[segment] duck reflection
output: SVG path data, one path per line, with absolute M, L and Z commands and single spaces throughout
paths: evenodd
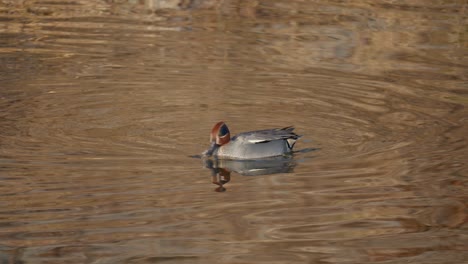
M 223 168 L 218 168 L 214 169 L 213 167 L 212 174 L 212 183 L 219 186 L 214 190 L 217 192 L 222 192 L 226 191 L 226 187 L 225 189 L 224 184 L 228 183 L 230 180 L 230 174 L 231 172 Z
M 204 167 L 208 168 L 211 172 L 212 178 L 212 183 L 219 186 L 214 191 L 221 192 L 227 191 L 224 185 L 230 181 L 231 177 L 231 172 L 234 172 L 244 176 L 255 176 L 272 174 L 293 172 L 296 163 L 291 156 L 282 156 L 273 158 L 254 160 L 235 160 L 213 159 L 204 159 Z

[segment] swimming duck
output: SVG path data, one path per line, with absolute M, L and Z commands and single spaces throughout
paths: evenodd
M 231 138 L 229 129 L 225 123 L 221 121 L 216 124 L 211 130 L 210 139 L 211 144 L 209 149 L 204 152 L 203 156 L 207 157 L 212 156 L 217 158 L 234 159 L 257 159 L 284 155 L 292 152 L 295 143 L 300 136 L 293 132 L 294 127 L 288 127 L 244 132 L 236 135 Z

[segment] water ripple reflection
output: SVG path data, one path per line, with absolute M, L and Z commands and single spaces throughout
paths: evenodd
M 450 264 L 467 262 L 467 219 L 467 118 L 466 1 L 340 1 L 318 0 L 240 1 L 196 0 L 48 1 L 0 0 L 0 253 L 0 263 L 336 263 L 395 263 Z M 293 125 L 303 134 L 293 158 L 267 162 L 212 161 L 206 164 L 189 157 L 205 149 L 213 122 L 228 121 L 232 132 Z

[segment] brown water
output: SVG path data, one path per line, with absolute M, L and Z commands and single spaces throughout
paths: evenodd
M 107 0 L 0 0 L 0 263 L 392 263 L 468 263 L 468 148 L 468 92 L 467 23 L 468 1 L 386 1 L 282 0 L 278 1 L 166 0 L 115 1 Z M 294 158 L 268 163 L 205 163 L 194 157 L 207 148 L 210 129 L 218 121 L 225 120 L 233 134 L 243 131 L 295 125 L 300 138 Z

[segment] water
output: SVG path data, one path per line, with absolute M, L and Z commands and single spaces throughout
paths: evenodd
M 467 1 L 461 1 L 224 1 L 84 1 L 25 1 L 1 0 L 0 11 L 0 263 L 424 263 L 468 263 L 467 169 L 468 99 L 466 47 Z M 226 121 L 232 133 L 293 125 L 302 137 L 296 145 L 294 159 L 262 164 L 206 163 L 195 157 L 208 147 L 211 127 L 220 120 Z

